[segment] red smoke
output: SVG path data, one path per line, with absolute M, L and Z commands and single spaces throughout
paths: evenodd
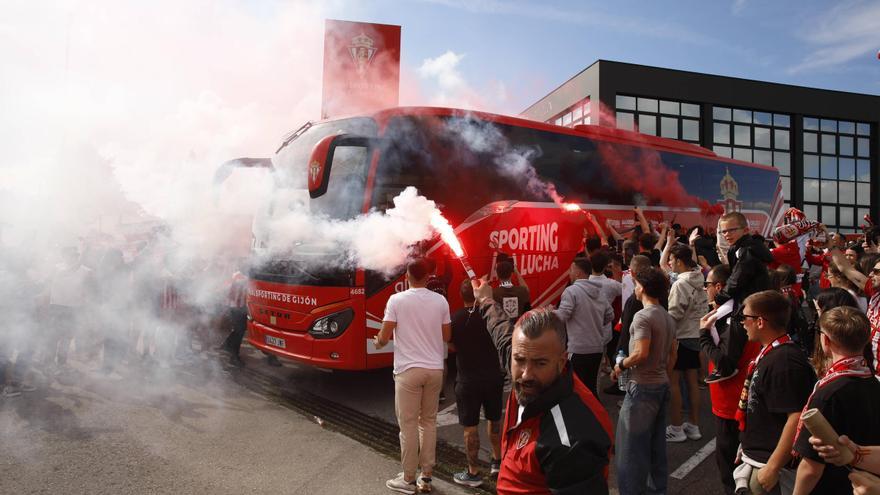
M 712 204 L 707 201 L 700 199 L 698 201 L 698 205 L 703 215 L 706 216 L 718 215 L 719 216 L 725 213 L 723 205 L 719 203 Z
M 598 149 L 607 173 L 606 178 L 612 182 L 611 186 L 617 189 L 628 191 L 641 195 L 648 204 L 662 204 L 672 206 L 697 206 L 702 199 L 688 194 L 680 182 L 677 172 L 669 169 L 662 162 L 659 153 L 654 150 L 634 147 L 630 148 L 619 147 L 608 143 L 598 142 Z
M 662 161 L 659 152 L 651 148 L 621 147 L 599 142 L 598 150 L 606 167 L 607 177 L 612 183 L 610 187 L 639 194 L 647 204 L 659 204 L 683 207 L 699 207 L 703 215 L 722 215 L 725 209 L 719 204 L 712 204 L 703 199 L 688 193 L 680 182 L 678 172 L 669 169 Z M 616 127 L 616 115 L 598 101 L 591 102 L 599 107 L 594 114 L 605 126 Z

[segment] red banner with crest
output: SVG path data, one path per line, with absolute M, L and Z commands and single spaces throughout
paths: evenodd
M 322 98 L 322 118 L 325 119 L 368 112 L 398 105 L 399 91 L 400 42 L 401 26 L 332 20 L 325 20 L 325 30 Z

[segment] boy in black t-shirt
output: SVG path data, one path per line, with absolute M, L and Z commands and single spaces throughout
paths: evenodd
M 531 309 L 531 302 L 529 289 L 523 278 L 516 269 L 515 265 L 511 259 L 502 259 L 496 263 L 496 273 L 499 279 L 499 286 L 493 289 L 493 298 L 501 305 L 508 317 L 515 320 L 527 311 Z M 513 285 L 512 280 L 513 274 L 517 275 L 519 285 Z
M 826 355 L 831 356 L 833 364 L 818 383 L 805 409 L 818 408 L 840 436 L 846 434 L 859 445 L 880 445 L 880 383 L 875 379 L 862 354 L 869 337 L 870 325 L 866 316 L 855 308 L 839 307 L 823 313 L 819 321 L 821 346 Z M 798 468 L 794 494 L 849 494 L 853 492 L 847 469 L 825 463 L 809 442 L 810 432 L 801 426 L 795 441 L 795 452 L 803 458 Z
M 737 416 L 741 433 L 742 462 L 753 467 L 751 476 L 769 493 L 789 494 L 793 489 L 795 474 L 791 452 L 800 414 L 816 381 L 815 374 L 805 355 L 786 333 L 790 316 L 790 302 L 780 292 L 767 290 L 746 297 L 740 319 L 750 341 L 760 342 L 762 348 L 755 360 L 749 365 Z
M 496 474 L 500 469 L 500 430 L 502 415 L 504 372 L 499 362 L 498 353 L 486 327 L 486 323 L 476 307 L 472 284 L 470 280 L 463 280 L 460 291 L 464 306 L 452 316 L 452 343 L 456 349 L 457 379 L 455 390 L 459 422 L 464 428 L 464 436 L 468 466 L 466 471 L 454 474 L 454 481 L 459 484 L 476 487 L 482 483 L 479 468 L 478 456 L 480 444 L 478 428 L 480 420 L 480 412 L 482 408 L 488 421 L 488 434 L 492 445 L 493 457 L 490 467 L 490 474 Z

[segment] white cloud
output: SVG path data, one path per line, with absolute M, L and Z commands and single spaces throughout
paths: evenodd
M 466 89 L 466 84 L 462 75 L 458 68 L 460 62 L 466 56 L 463 54 L 458 54 L 450 50 L 437 57 L 425 59 L 422 64 L 417 70 L 418 75 L 425 79 L 433 79 L 442 90 L 449 92 L 461 91 L 462 89 Z
M 419 79 L 419 95 L 412 103 L 419 104 L 427 103 L 433 105 L 468 109 L 504 113 L 510 113 L 508 93 L 507 89 L 503 82 L 496 80 L 486 81 L 479 85 L 475 85 L 466 79 L 460 65 L 467 55 L 448 50 L 442 54 L 432 58 L 424 59 L 421 65 L 415 71 Z
M 794 74 L 810 70 L 834 68 L 863 56 L 869 56 L 880 47 L 880 2 L 846 2 L 818 15 L 811 20 L 797 27 L 804 39 L 815 48 L 799 63 L 788 68 L 787 73 Z
M 744 10 L 747 4 L 747 0 L 735 0 L 731 6 L 731 12 L 735 15 L 741 14 Z

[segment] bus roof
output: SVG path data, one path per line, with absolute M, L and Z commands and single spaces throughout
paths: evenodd
M 479 111 L 442 107 L 418 106 L 404 106 L 385 109 L 361 116 L 373 118 L 382 128 L 390 118 L 405 116 L 461 116 L 470 115 L 476 118 L 505 125 L 523 127 L 562 134 L 587 137 L 592 139 L 632 145 L 693 156 L 709 158 L 722 162 L 774 171 L 774 167 L 722 157 L 710 150 L 693 144 L 671 139 L 659 137 L 621 129 L 594 125 L 577 125 L 573 128 L 554 125 L 514 116 L 502 115 Z M 342 118 L 356 117 L 359 115 L 350 115 Z M 339 119 L 327 119 L 330 121 Z

